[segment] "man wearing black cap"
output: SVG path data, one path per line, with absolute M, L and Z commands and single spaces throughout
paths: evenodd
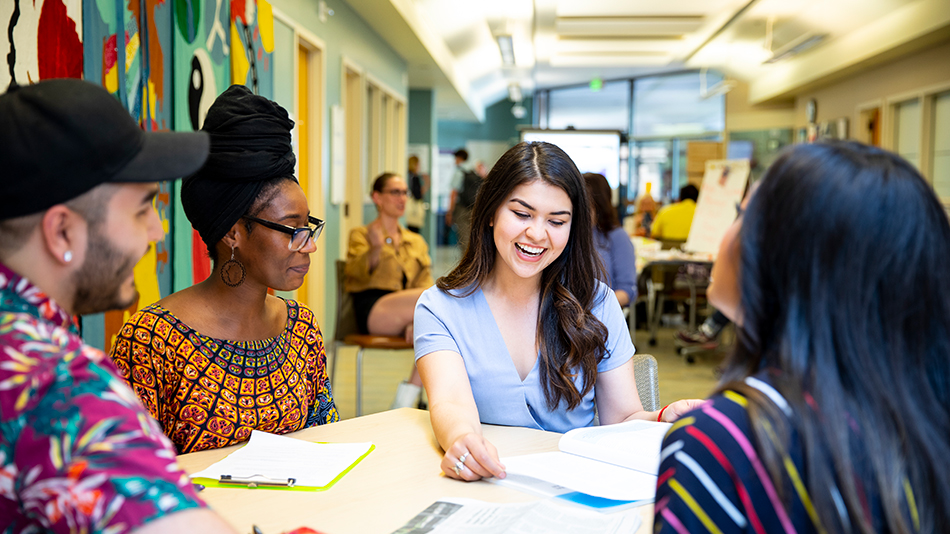
M 73 316 L 126 307 L 137 301 L 132 268 L 164 231 L 152 204 L 159 182 L 189 174 L 201 167 L 207 156 L 209 142 L 204 133 L 144 133 L 116 100 L 98 86 L 77 80 L 52 80 L 25 87 L 13 87 L 0 97 L 0 412 L 0 532 L 62 531 L 67 532 L 232 532 L 197 496 L 186 475 L 177 467 L 173 447 L 103 353 L 82 343 Z

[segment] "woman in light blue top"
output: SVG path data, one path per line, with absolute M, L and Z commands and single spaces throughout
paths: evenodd
M 607 274 L 607 282 L 613 290 L 622 308 L 637 298 L 636 275 L 636 259 L 634 246 L 630 238 L 619 223 L 616 211 L 611 204 L 611 189 L 607 180 L 603 175 L 594 173 L 584 173 L 584 177 L 591 200 L 594 220 L 594 243 Z
M 430 401 L 430 415 L 435 435 L 445 452 L 441 466 L 448 477 L 466 480 L 506 476 L 493 446 L 481 436 L 481 423 L 516 425 L 561 432 L 592 423 L 595 406 L 603 424 L 615 423 L 630 419 L 658 419 L 658 412 L 644 412 L 638 396 L 631 358 L 634 352 L 617 300 L 604 282 L 593 244 L 591 208 L 584 181 L 567 154 L 549 143 L 521 143 L 504 154 L 482 183 L 473 209 L 470 242 L 458 266 L 419 298 L 414 319 L 416 362 Z M 700 401 L 679 401 L 660 411 L 664 421 L 671 421 Z

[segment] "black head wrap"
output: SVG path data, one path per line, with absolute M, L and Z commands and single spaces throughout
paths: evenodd
M 259 194 L 265 182 L 278 177 L 293 177 L 295 158 L 291 143 L 291 130 L 294 125 L 286 110 L 276 103 L 266 98 L 252 93 L 245 85 L 232 85 L 218 97 L 209 109 L 202 129 L 210 135 L 210 154 L 204 168 L 182 182 L 181 199 L 186 216 L 209 248 L 213 247 L 247 211 Z

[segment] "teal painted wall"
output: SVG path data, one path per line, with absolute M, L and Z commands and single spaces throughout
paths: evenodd
M 404 99 L 408 98 L 408 64 L 343 0 L 327 0 L 328 7 L 335 12 L 324 23 L 319 20 L 317 2 L 312 0 L 272 0 L 272 6 L 324 42 L 326 107 L 322 126 L 323 154 L 323 198 L 327 199 L 325 206 L 311 206 L 311 211 L 327 221 L 327 230 L 322 235 L 318 247 L 324 247 L 327 252 L 325 316 L 330 324 L 321 325 L 325 335 L 331 336 L 335 325 L 335 270 L 333 266 L 341 246 L 338 230 L 341 216 L 341 207 L 330 203 L 330 177 L 331 149 L 330 108 L 341 104 L 343 57 L 373 79 Z M 275 95 L 288 85 L 292 101 L 292 71 L 285 75 L 275 72 Z M 275 19 L 275 56 L 285 54 L 280 50 L 281 34 L 277 29 L 279 21 Z M 363 213 L 372 212 L 375 216 L 375 209 L 370 205 Z M 275 57 L 275 63 L 286 61 Z M 295 54 L 291 43 L 290 54 Z
M 436 142 L 437 120 L 435 112 L 435 98 L 434 91 L 430 89 L 414 89 L 409 91 L 408 122 L 409 129 L 407 141 L 411 144 L 432 144 Z
M 475 140 L 507 142 L 513 145 L 520 140 L 518 125 L 530 126 L 533 122 L 532 113 L 533 104 L 531 98 L 525 98 L 522 104 L 527 110 L 526 117 L 516 120 L 510 110 L 515 104 L 506 98 L 491 106 L 486 108 L 485 121 L 481 123 L 456 121 L 438 121 L 437 131 L 438 143 L 440 147 L 453 150 L 466 144 L 466 141 Z
M 433 152 L 432 148 L 438 146 L 438 123 L 436 112 L 434 91 L 430 89 L 414 89 L 409 91 L 408 124 L 408 143 L 412 145 L 425 145 L 430 160 Z M 436 246 L 436 215 L 430 207 L 421 231 L 431 250 Z M 424 196 L 424 200 L 432 206 L 431 191 L 431 186 Z M 437 162 L 430 162 L 427 171 L 430 175 Z

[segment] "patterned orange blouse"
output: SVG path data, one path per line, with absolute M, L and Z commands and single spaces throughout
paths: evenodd
M 112 357 L 121 373 L 181 454 L 222 447 L 249 439 L 252 429 L 281 434 L 340 420 L 332 396 L 326 368 L 326 356 L 321 332 L 310 308 L 291 300 L 286 300 L 288 315 L 286 328 L 279 336 L 259 341 L 234 341 L 218 340 L 202 335 L 157 304 L 140 310 L 124 325 L 112 348 Z

